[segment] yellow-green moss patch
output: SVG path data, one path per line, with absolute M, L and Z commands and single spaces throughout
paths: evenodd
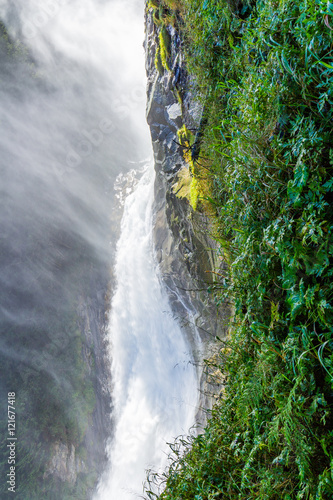
M 185 166 L 181 168 L 182 169 L 178 172 L 177 179 L 177 180 L 173 186 L 172 190 L 175 195 L 179 198 L 185 198 L 190 199 L 190 194 L 192 178 L 188 167 Z

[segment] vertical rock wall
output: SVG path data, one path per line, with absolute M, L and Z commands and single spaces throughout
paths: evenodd
M 156 174 L 155 187 L 155 201 L 154 240 L 157 258 L 162 274 L 162 278 L 168 290 L 173 311 L 183 326 L 193 347 L 195 361 L 199 363 L 213 351 L 215 336 L 225 337 L 227 319 L 230 311 L 218 309 L 207 289 L 214 279 L 214 274 L 227 266 L 219 257 L 216 243 L 211 237 L 211 227 L 209 218 L 203 213 L 193 210 L 187 197 L 179 194 L 182 176 L 190 180 L 189 167 L 184 158 L 184 149 L 179 143 L 177 132 L 184 126 L 195 133 L 198 129 L 202 114 L 202 105 L 194 100 L 193 91 L 194 86 L 186 70 L 181 39 L 175 28 L 170 25 L 164 27 L 155 25 L 153 17 L 154 11 L 146 3 L 146 35 L 145 42 L 147 79 L 147 120 L 150 128 L 153 148 Z M 165 30 L 169 45 L 168 69 L 158 67 L 156 53 L 159 49 L 161 28 Z M 204 390 L 207 379 L 203 376 L 201 385 Z M 210 406 L 207 398 L 200 403 L 205 406 Z

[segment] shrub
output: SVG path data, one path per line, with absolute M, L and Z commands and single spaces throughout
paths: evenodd
M 331 4 L 321 1 L 285 1 L 229 2 L 222 0 L 183 0 L 183 31 L 189 68 L 197 80 L 208 115 L 200 154 L 209 160 L 209 200 L 214 208 L 218 239 L 229 255 L 229 272 L 214 290 L 217 303 L 234 301 L 234 313 L 228 341 L 221 345 L 221 356 L 217 368 L 228 375 L 223 395 L 214 408 L 204 433 L 196 438 L 183 439 L 174 446 L 160 499 L 184 499 L 327 499 L 333 496 L 332 466 L 333 304 L 332 264 L 333 214 L 333 160 L 331 136 L 333 73 L 332 55 Z M 195 174 L 197 178 L 204 174 L 198 163 Z

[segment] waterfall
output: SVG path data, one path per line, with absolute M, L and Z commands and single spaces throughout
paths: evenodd
M 97 475 L 106 460 L 102 446 L 106 445 L 111 468 L 99 483 L 98 497 L 121 500 L 130 494 L 123 487 L 141 494 L 146 467 L 166 464 L 166 443 L 193 425 L 197 393 L 196 373 L 191 362 L 190 350 L 171 312 L 154 259 L 151 239 L 153 186 L 154 178 L 152 164 L 148 167 L 133 192 L 126 200 L 120 229 L 121 212 L 114 187 L 120 173 L 125 175 L 144 158 L 151 156 L 151 143 L 145 118 L 146 84 L 144 64 L 144 0 L 0 0 L 0 162 L 1 184 L 0 237 L 0 428 L 7 428 L 7 393 L 17 394 L 18 439 L 20 443 L 17 500 L 55 498 L 88 498 L 98 480 Z M 102 349 L 107 304 L 111 306 L 109 330 L 110 357 L 107 361 L 112 370 L 113 434 L 107 444 L 109 395 L 105 389 L 108 376 Z M 8 472 L 8 452 L 4 435 L 0 448 L 0 472 L 4 478 Z M 0 498 L 5 497 L 7 484 L 0 484 Z
M 135 190 L 126 198 L 116 259 L 116 273 L 118 284 L 112 303 L 109 329 L 115 415 L 114 437 L 109 444 L 110 469 L 101 484 L 96 500 L 117 499 L 121 500 L 137 498 L 141 492 L 146 468 L 152 467 L 156 470 L 165 466 L 168 452 L 168 443 L 180 434 L 187 433 L 194 421 L 198 393 L 196 373 L 189 347 L 176 320 L 173 316 L 155 263 L 152 244 L 152 208 L 154 175 L 151 164 L 140 180 Z

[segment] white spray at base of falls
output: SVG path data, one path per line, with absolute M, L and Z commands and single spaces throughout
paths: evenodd
M 115 430 L 113 439 L 109 446 L 110 469 L 101 482 L 95 500 L 127 500 L 140 497 L 145 476 L 145 470 L 150 467 L 156 470 L 167 465 L 168 443 L 180 434 L 187 433 L 194 422 L 198 397 L 198 386 L 196 370 L 192 362 L 191 350 L 176 320 L 172 314 L 166 293 L 163 289 L 153 255 L 152 234 L 153 170 L 149 167 L 140 180 L 133 193 L 128 196 L 125 202 L 120 239 L 118 243 L 116 263 L 117 289 L 112 300 L 109 331 L 111 348 L 112 375 Z

